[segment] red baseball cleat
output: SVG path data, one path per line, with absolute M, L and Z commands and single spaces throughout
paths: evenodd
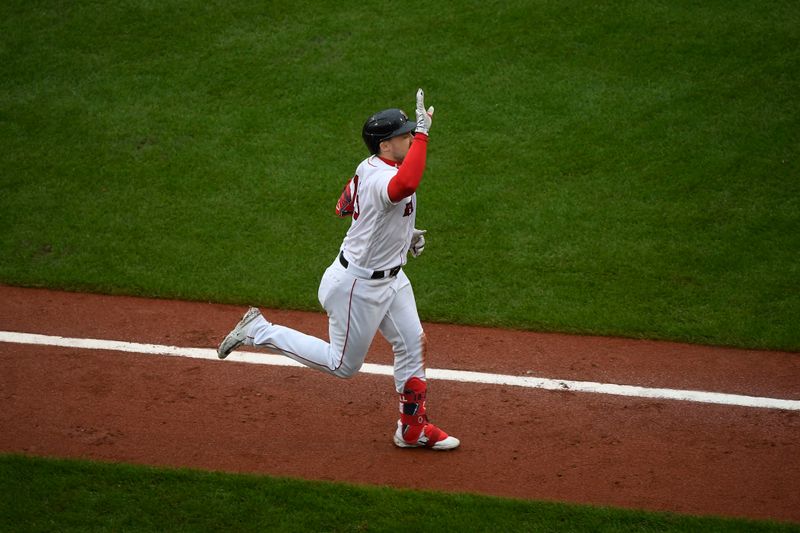
M 449 450 L 457 448 L 461 443 L 458 439 L 449 435 L 433 424 L 427 422 L 423 427 L 417 438 L 411 442 L 406 441 L 403 435 L 403 425 L 401 421 L 398 421 L 398 426 L 394 436 L 394 442 L 396 446 L 403 448 L 407 448 L 426 447 L 435 450 Z

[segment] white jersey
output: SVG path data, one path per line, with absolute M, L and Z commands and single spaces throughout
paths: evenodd
M 386 270 L 406 264 L 415 221 L 416 193 L 395 203 L 390 200 L 388 193 L 388 184 L 398 171 L 399 164 L 388 163 L 377 156 L 371 156 L 360 163 L 353 178 L 348 185 L 354 205 L 354 209 L 351 225 L 343 241 L 342 249 L 347 260 L 368 270 Z

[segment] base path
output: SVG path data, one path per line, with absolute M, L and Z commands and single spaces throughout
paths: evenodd
M 391 441 L 398 410 L 391 377 L 362 374 L 346 382 L 305 368 L 254 365 L 231 359 L 221 361 L 0 342 L 0 452 L 254 473 L 448 491 L 471 492 L 519 498 L 800 522 L 800 411 L 731 406 L 436 380 L 430 382 L 429 412 L 433 421 L 461 439 L 462 447 L 452 452 L 395 449 Z M 428 367 L 500 374 L 716 392 L 800 401 L 800 354 L 715 348 L 673 343 L 545 334 L 424 323 L 429 340 Z M 69 293 L 0 286 L 0 331 L 6 331 L 213 349 L 240 317 L 246 307 Z M 326 339 L 327 322 L 324 314 L 263 310 L 267 319 Z M 391 365 L 391 348 L 378 336 L 366 361 Z

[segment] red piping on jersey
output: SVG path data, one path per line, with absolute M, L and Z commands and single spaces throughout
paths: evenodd
M 403 199 L 412 195 L 416 190 L 420 182 L 425 168 L 427 148 L 428 136 L 421 133 L 417 133 L 411 146 L 406 156 L 397 173 L 390 181 L 388 187 L 388 195 L 391 201 L 396 203 Z M 396 165 L 395 161 L 388 164 Z
M 388 165 L 393 167 L 396 168 L 400 168 L 400 163 L 380 156 L 377 156 L 379 159 Z M 375 166 L 377 165 L 373 165 L 371 166 Z
M 349 337 L 350 322 L 351 316 L 352 300 L 354 292 L 355 286 L 358 280 L 355 279 L 351 288 L 349 303 L 348 308 L 348 320 L 347 324 L 345 340 L 343 345 L 341 357 L 338 365 L 334 371 L 339 369 L 343 363 L 344 355 Z
M 268 343 L 261 345 L 258 345 L 281 352 L 285 354 L 289 354 L 294 357 L 301 360 L 306 362 L 309 366 L 315 368 L 324 369 L 330 372 L 330 370 L 327 366 L 316 363 L 308 359 L 285 348 L 280 347 L 272 343 Z
M 355 279 L 351 288 L 348 311 L 348 320 L 345 340 L 340 360 L 335 368 L 331 370 L 329 368 L 314 362 L 300 355 L 271 343 L 268 343 L 264 345 L 292 355 L 309 363 L 315 367 L 324 368 L 332 372 L 336 371 L 343 365 L 344 354 L 349 336 L 350 323 L 352 303 L 352 299 L 355 286 L 358 280 Z

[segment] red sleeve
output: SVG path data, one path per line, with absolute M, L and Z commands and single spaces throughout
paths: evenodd
M 388 185 L 388 195 L 391 201 L 396 203 L 405 198 L 412 195 L 416 190 L 421 180 L 425 168 L 427 148 L 428 136 L 421 133 L 417 133 L 407 155 L 406 156 L 397 173 L 390 181 Z

